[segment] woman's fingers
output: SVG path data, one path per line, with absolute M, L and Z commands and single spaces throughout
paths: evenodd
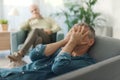
M 80 32 L 81 36 L 84 32 L 85 28 L 86 27 L 82 26 Z
M 83 37 L 86 37 L 89 33 L 89 31 L 86 31 L 83 35 Z
M 81 45 L 85 45 L 89 43 L 87 42 L 81 42 Z
M 87 32 L 84 26 L 75 26 L 70 30 L 71 34 L 74 33 L 81 37 L 81 38 L 87 36 L 89 32 L 87 29 Z

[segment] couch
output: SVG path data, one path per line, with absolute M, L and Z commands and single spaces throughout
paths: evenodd
M 91 48 L 88 53 L 94 58 L 96 59 L 97 63 L 83 68 L 67 73 L 51 79 L 49 80 L 120 80 L 120 41 L 119 39 L 115 39 L 110 37 L 104 37 L 98 36 L 95 38 L 96 40 L 95 44 Z
M 15 52 L 19 50 L 21 44 L 23 44 L 27 36 L 28 31 L 27 33 L 27 31 L 19 30 L 21 31 L 13 32 L 10 34 L 11 42 L 10 40 L 11 44 L 11 53 Z M 64 38 L 64 35 L 62 31 L 58 31 L 56 35 L 56 41 L 58 41 Z

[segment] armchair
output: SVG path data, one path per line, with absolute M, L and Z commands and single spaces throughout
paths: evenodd
M 11 53 L 15 52 L 19 50 L 19 45 L 24 43 L 25 40 L 27 36 L 27 33 L 29 32 L 25 31 L 19 30 L 21 31 L 13 32 L 10 34 L 11 39 L 10 43 L 11 41 Z M 56 35 L 56 41 L 58 41 L 64 38 L 64 35 L 62 31 L 58 31 Z

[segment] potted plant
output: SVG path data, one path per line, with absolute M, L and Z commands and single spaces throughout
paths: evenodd
M 0 21 L 1 28 L 2 26 L 2 31 L 8 31 L 8 20 L 2 19 Z

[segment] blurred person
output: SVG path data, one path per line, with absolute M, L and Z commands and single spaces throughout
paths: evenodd
M 8 56 L 8 57 L 10 60 L 10 62 L 11 60 L 13 65 L 14 63 L 15 62 L 19 62 L 19 64 L 21 60 L 28 51 L 31 46 L 35 47 L 36 45 L 42 43 L 42 44 L 46 44 L 51 43 L 56 41 L 56 36 L 55 38 L 56 34 L 56 31 L 57 33 L 60 29 L 60 28 L 54 20 L 50 18 L 46 17 L 44 18 L 40 13 L 39 7 L 35 4 L 31 4 L 33 5 L 30 5 L 30 11 L 32 15 L 30 19 L 21 26 L 21 29 L 25 31 L 28 31 L 29 33 L 26 40 L 25 41 L 22 47 L 18 52 L 14 52 L 13 54 Z

